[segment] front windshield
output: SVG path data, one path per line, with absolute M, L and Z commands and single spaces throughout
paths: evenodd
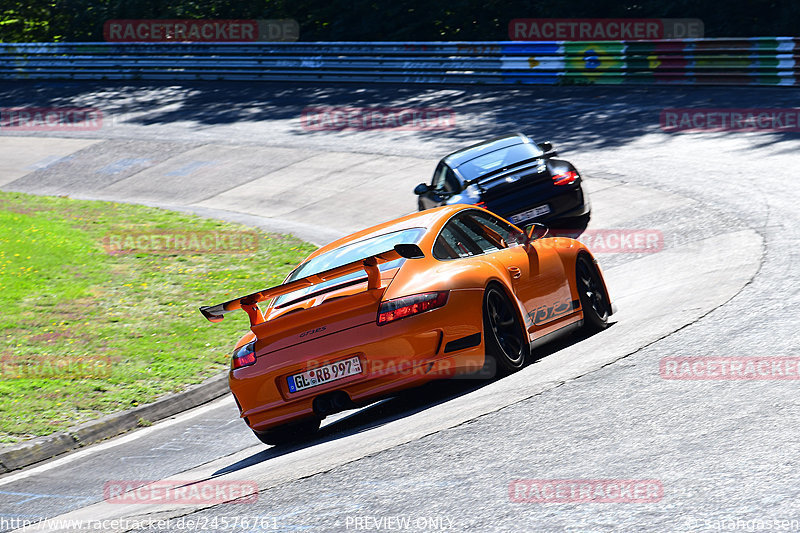
M 285 283 L 306 277 L 390 250 L 397 244 L 417 244 L 425 233 L 425 228 L 412 228 L 373 237 L 356 242 L 347 244 L 318 256 L 300 265 L 287 278 Z M 329 287 L 346 283 L 362 277 L 366 279 L 365 271 L 358 271 L 350 274 L 308 287 L 277 297 L 275 301 L 275 305 L 294 300 L 312 292 L 316 292 Z M 404 260 L 403 258 L 378 265 L 381 271 L 389 270 L 400 266 Z
M 542 150 L 534 143 L 523 143 L 496 150 L 487 154 L 482 155 L 463 163 L 457 167 L 462 176 L 467 180 L 473 180 L 489 173 L 512 166 L 523 161 L 541 157 L 543 154 Z

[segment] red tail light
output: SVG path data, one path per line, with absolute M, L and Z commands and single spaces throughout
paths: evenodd
M 440 307 L 444 306 L 447 302 L 449 291 L 439 291 L 419 294 L 415 295 L 386 301 L 381 304 L 378 315 L 377 322 L 378 325 L 384 325 L 390 322 L 411 316 Z
M 578 173 L 574 171 L 568 171 L 568 172 L 561 174 L 556 175 L 552 177 L 554 185 L 568 185 L 574 183 L 579 177 Z
M 482 208 L 486 208 L 486 203 L 482 201 L 481 202 L 477 202 L 475 205 Z
M 256 356 L 254 352 L 254 342 L 250 342 L 234 351 L 232 359 L 232 369 L 240 368 L 252 365 L 256 362 Z

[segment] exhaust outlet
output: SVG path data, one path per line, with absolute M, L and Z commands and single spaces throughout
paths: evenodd
M 313 410 L 318 416 L 323 417 L 357 407 L 357 406 L 350 398 L 348 394 L 343 391 L 334 391 L 322 395 L 315 398 L 312 405 Z

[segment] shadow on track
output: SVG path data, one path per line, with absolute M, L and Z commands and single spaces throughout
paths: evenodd
M 305 136 L 341 135 L 339 131 L 313 131 L 303 128 L 300 118 L 306 106 L 325 106 L 380 108 L 449 108 L 455 112 L 455 125 L 446 131 L 415 131 L 415 136 L 423 141 L 446 137 L 456 143 L 471 143 L 479 139 L 521 130 L 539 139 L 552 138 L 563 148 L 611 148 L 627 144 L 649 132 L 659 130 L 660 112 L 666 108 L 739 108 L 794 107 L 797 91 L 770 87 L 709 87 L 507 86 L 503 87 L 328 84 L 322 87 L 306 83 L 287 84 L 263 82 L 162 82 L 66 81 L 21 81 L 0 83 L 0 92 L 6 107 L 97 107 L 106 119 L 134 125 L 161 125 L 188 121 L 200 126 L 228 125 L 243 122 L 289 121 L 291 134 L 301 139 Z M 770 142 L 788 137 L 797 138 L 798 133 L 780 132 Z M 384 130 L 390 136 L 393 130 Z

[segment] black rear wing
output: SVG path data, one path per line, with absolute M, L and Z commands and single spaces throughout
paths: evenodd
M 514 163 L 510 165 L 487 173 L 483 175 L 464 182 L 464 187 L 475 184 L 480 188 L 487 183 L 503 176 L 513 168 L 513 172 L 518 172 L 526 165 L 531 165 L 538 160 L 542 159 L 544 157 L 533 157 L 535 158 L 530 158 Z
M 216 305 L 200 307 L 200 311 L 206 319 L 212 322 L 219 322 L 223 320 L 226 313 L 240 309 L 244 310 L 250 317 L 251 327 L 264 321 L 263 316 L 257 306 L 258 303 L 267 300 L 324 282 L 338 278 L 360 270 L 366 271 L 367 277 L 367 290 L 377 289 L 380 285 L 380 272 L 378 265 L 402 258 L 411 259 L 416 259 L 424 257 L 422 250 L 415 244 L 397 244 L 392 249 L 315 274 L 231 300 Z M 329 290 L 337 290 L 336 285 Z

